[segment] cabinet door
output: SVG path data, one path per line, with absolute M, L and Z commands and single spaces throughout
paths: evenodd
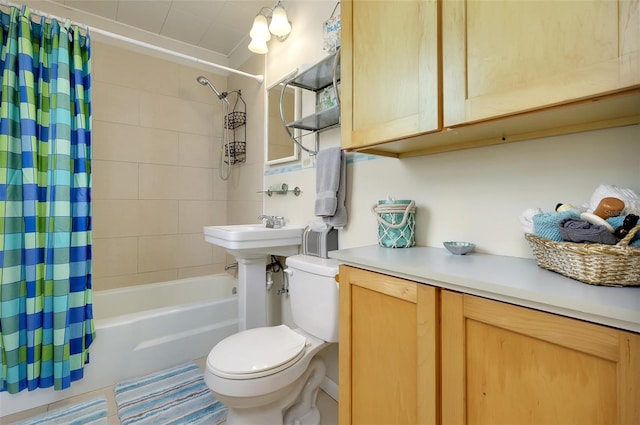
M 489 1 L 465 0 L 444 0 L 442 8 L 443 18 L 443 71 L 444 127 L 542 108 L 614 92 L 640 84 L 640 6 L 638 0 L 526 1 L 501 0 Z
M 348 0 L 341 2 L 342 26 L 341 31 L 341 111 L 342 147 L 346 149 L 375 145 L 381 142 L 399 139 L 440 129 L 439 107 L 438 32 L 438 2 L 434 0 L 379 1 L 375 0 Z
M 340 273 L 339 410 L 339 421 L 341 425 L 352 424 L 372 425 L 377 424 L 429 424 L 436 422 L 436 392 L 437 388 L 436 371 L 436 342 L 437 328 L 436 289 L 425 285 L 341 265 Z
M 441 291 L 442 371 L 442 423 L 447 424 L 562 424 L 640 424 L 640 358 L 640 335 L 622 331 L 534 310 L 447 291 Z

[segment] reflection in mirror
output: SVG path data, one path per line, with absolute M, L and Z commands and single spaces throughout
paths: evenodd
M 298 158 L 298 147 L 290 138 L 282 122 L 280 111 L 280 101 L 283 85 L 279 82 L 270 87 L 267 91 L 267 135 L 266 158 L 267 164 L 275 164 L 297 160 Z M 287 123 L 292 122 L 300 116 L 299 109 L 298 89 L 287 85 L 283 98 L 283 113 Z

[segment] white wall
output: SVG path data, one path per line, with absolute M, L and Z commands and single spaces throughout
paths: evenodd
M 418 245 L 441 247 L 442 240 L 467 240 L 476 243 L 477 251 L 506 256 L 533 257 L 523 236 L 519 220 L 520 213 L 529 207 L 538 207 L 551 212 L 558 202 L 568 202 L 578 206 L 588 202 L 594 189 L 602 183 L 631 188 L 640 193 L 640 126 L 636 125 L 522 142 L 398 160 L 389 158 L 349 154 L 348 158 L 353 161 L 347 166 L 347 207 L 350 215 L 348 226 L 340 232 L 340 248 L 346 248 L 376 243 L 377 221 L 369 209 L 380 200 L 392 195 L 397 199 L 412 199 L 416 201 L 416 241 Z M 315 167 L 265 177 L 269 183 L 278 181 L 300 186 L 304 191 L 299 198 L 288 196 L 271 198 L 265 210 L 272 214 L 281 214 L 298 224 L 308 222 L 313 216 L 315 173 Z

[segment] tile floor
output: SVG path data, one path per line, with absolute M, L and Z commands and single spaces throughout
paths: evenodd
M 120 421 L 117 415 L 117 409 L 114 396 L 113 387 L 108 387 L 103 389 L 88 393 L 83 394 L 43 406 L 0 418 L 0 424 L 4 424 L 9 425 L 14 422 L 28 418 L 45 412 L 88 399 L 102 395 L 106 396 L 108 409 L 108 425 L 121 425 Z M 338 415 L 337 402 L 323 391 L 320 391 L 318 397 L 317 404 L 321 414 L 322 421 L 321 425 L 338 425 Z M 206 358 L 202 358 L 195 361 L 202 369 Z

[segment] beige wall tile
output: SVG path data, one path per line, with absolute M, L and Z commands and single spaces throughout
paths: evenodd
M 192 133 L 211 136 L 215 134 L 221 134 L 223 118 L 222 102 L 212 105 L 205 104 L 198 102 L 183 101 L 179 110 L 178 119 L 176 123 L 178 126 L 177 130 L 186 133 Z
M 166 130 L 140 127 L 132 125 L 107 122 L 94 119 L 94 145 L 93 158 L 103 160 L 164 164 L 177 164 L 179 148 L 178 133 Z
M 216 274 L 225 272 L 224 268 L 224 264 L 220 263 L 210 265 L 191 267 L 187 267 L 178 269 L 178 278 L 181 279 L 212 274 Z
M 140 127 L 100 120 L 94 118 L 93 123 L 93 150 L 92 152 L 94 160 L 104 160 L 124 162 L 139 162 L 142 157 L 142 146 L 140 138 Z
M 172 166 L 149 164 L 140 164 L 139 178 L 140 180 L 140 199 L 179 199 L 183 189 L 180 185 L 180 167 Z
M 213 176 L 213 200 L 219 201 L 223 201 L 227 200 L 228 194 L 228 187 L 229 181 L 222 180 L 220 177 L 220 170 L 215 168 L 212 174 Z M 225 168 L 223 171 L 223 175 L 226 175 L 227 172 Z M 232 168 L 232 173 L 239 170 Z M 229 179 L 232 180 L 232 178 Z
M 100 42 L 96 42 L 93 46 L 92 55 L 93 67 L 92 71 L 94 81 L 108 83 L 133 88 L 139 87 L 139 82 L 144 71 L 142 65 L 144 59 L 139 57 L 140 55 L 135 52 Z M 127 64 L 127 66 L 122 65 Z
M 178 232 L 179 218 L 179 201 L 175 200 L 140 200 L 138 202 L 136 215 L 138 220 L 137 227 L 139 235 L 164 235 L 175 234 Z
M 144 73 L 139 86 L 143 90 L 150 92 L 176 97 L 179 96 L 179 89 L 180 85 L 179 78 L 181 66 L 175 63 L 170 62 L 157 58 L 146 57 L 143 64 Z M 195 79 L 194 84 L 198 85 Z
M 179 88 L 178 77 L 181 66 L 165 60 L 141 54 L 135 51 L 123 49 L 103 43 L 95 43 L 93 50 L 94 76 L 95 80 L 136 89 L 154 92 L 172 96 L 178 96 Z
M 130 236 L 137 236 L 139 233 L 139 226 L 140 220 L 139 205 L 140 201 L 136 200 L 116 200 L 109 199 L 105 200 L 95 200 L 93 203 L 93 238 L 110 238 Z
M 153 93 L 141 93 L 140 98 L 140 124 L 145 127 L 157 128 L 210 136 L 214 134 L 214 124 L 213 119 L 215 110 L 214 106 L 205 103 L 188 101 L 174 97 L 164 96 Z M 218 112 L 217 116 L 221 116 Z
M 93 116 L 99 120 L 119 123 L 136 125 L 140 123 L 140 92 L 124 87 L 97 81 L 92 85 L 92 98 Z
M 256 218 L 262 213 L 262 200 L 258 201 L 228 201 L 228 210 L 234 212 L 228 214 L 229 219 L 228 224 L 238 224 L 257 223 L 260 221 Z
M 94 49 L 93 179 L 94 237 L 94 289 L 99 290 L 170 280 L 182 277 L 222 272 L 225 264 L 236 261 L 223 249 L 204 242 L 203 229 L 205 225 L 226 224 L 231 216 L 238 222 L 253 222 L 261 212 L 262 196 L 254 193 L 262 187 L 262 133 L 262 118 L 258 113 L 247 127 L 247 135 L 261 146 L 250 146 L 252 158 L 259 155 L 259 160 L 248 161 L 249 167 L 235 166 L 228 181 L 221 180 L 218 173 L 225 103 L 221 102 L 208 87 L 197 84 L 196 77 L 203 74 L 221 91 L 229 91 L 226 75 L 164 60 L 104 43 L 97 43 Z M 259 102 L 262 86 L 249 79 L 232 77 L 232 90 L 241 89 L 249 105 Z M 238 201 L 230 208 L 226 199 L 231 193 Z M 232 93 L 230 97 L 232 105 L 236 98 Z M 263 106 L 249 107 L 253 111 Z
M 140 124 L 145 127 L 156 128 L 179 131 L 180 127 L 179 121 L 181 105 L 185 102 L 176 98 L 153 93 L 145 93 L 141 95 L 140 104 L 140 113 L 141 117 Z
M 222 225 L 227 223 L 227 206 L 225 201 L 192 201 L 184 200 L 179 202 L 179 233 L 203 233 L 203 226 Z
M 177 197 L 178 199 L 197 200 L 212 200 L 214 192 L 214 169 L 201 168 L 179 167 L 179 182 L 180 192 Z
M 225 266 L 230 264 L 237 263 L 237 259 L 233 256 L 228 253 L 225 249 L 214 245 L 213 254 L 213 265 L 220 265 L 224 271 Z M 234 274 L 237 278 L 237 270 L 230 269 L 228 272 Z
M 138 272 L 145 272 L 160 271 L 164 270 L 175 269 L 179 266 L 179 249 L 180 237 L 177 235 L 169 235 L 167 236 L 148 236 L 139 238 L 139 263 Z
M 93 250 L 92 273 L 97 278 L 130 274 L 136 273 L 138 268 L 138 239 L 135 237 L 123 237 L 121 238 L 97 238 L 93 239 Z
M 213 245 L 205 241 L 203 236 L 200 232 L 199 234 L 188 234 L 179 236 L 179 260 L 178 267 L 188 267 L 210 265 L 213 263 Z
M 234 180 L 228 185 L 234 189 L 228 192 L 227 200 L 245 200 L 262 201 L 264 194 L 257 193 L 265 188 L 262 187 L 263 163 L 259 164 L 243 164 L 238 167 L 239 172 L 234 174 Z
M 140 162 L 158 164 L 178 164 L 179 144 L 178 133 L 171 131 L 158 129 L 144 128 L 140 128 L 137 135 L 141 148 Z
M 157 272 L 139 273 L 134 274 L 100 278 L 94 279 L 94 290 L 98 291 L 103 290 L 113 289 L 126 287 L 174 280 L 178 278 L 177 269 L 170 269 Z
M 92 163 L 92 197 L 94 200 L 105 199 L 138 199 L 138 164 L 134 163 L 130 163 L 94 160 Z
M 223 130 L 215 130 L 215 134 L 213 137 L 213 167 L 217 169 L 221 166 L 221 156 L 224 160 L 223 152 L 224 148 L 224 144 L 220 135 L 219 131 Z M 226 164 L 222 164 L 223 167 L 226 167 Z
M 182 166 L 189 166 L 209 168 L 215 168 L 217 159 L 216 151 L 220 151 L 219 142 L 212 137 L 199 135 L 188 133 L 179 133 L 179 164 Z

